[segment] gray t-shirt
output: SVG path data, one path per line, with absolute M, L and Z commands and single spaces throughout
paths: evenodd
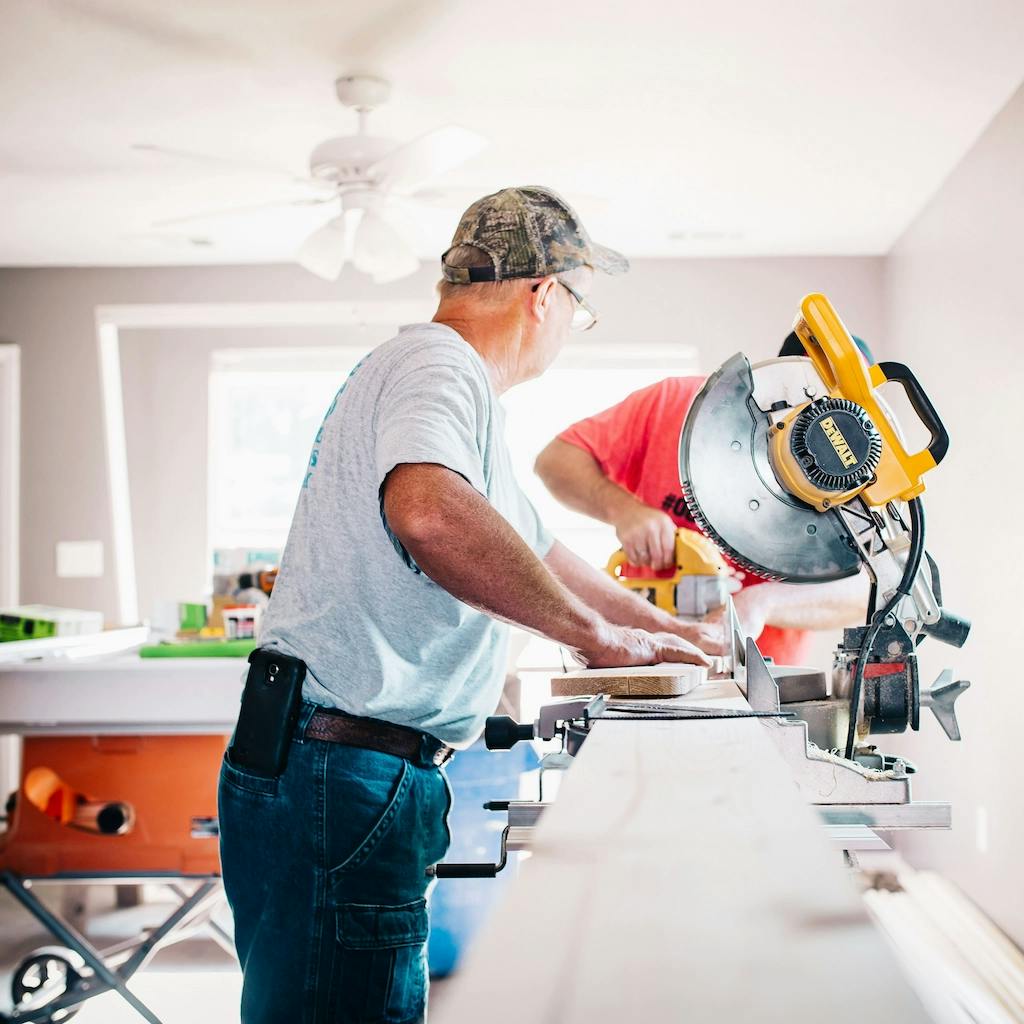
M 479 355 L 452 328 L 434 323 L 403 327 L 397 336 L 374 350 L 355 367 L 332 403 L 317 434 L 260 639 L 261 644 L 303 659 L 309 668 L 302 695 L 316 703 L 422 730 L 454 746 L 472 743 L 498 702 L 506 668 L 508 627 L 461 602 L 422 573 L 386 524 L 379 491 L 389 471 L 401 463 L 438 463 L 461 475 L 500 512 L 540 558 L 547 554 L 553 541 L 515 480 L 504 436 L 504 414 Z

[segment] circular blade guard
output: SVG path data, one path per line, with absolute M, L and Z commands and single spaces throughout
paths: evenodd
M 689 509 L 699 527 L 738 565 L 762 577 L 797 583 L 823 582 L 852 576 L 860 570 L 860 559 L 837 516 L 821 513 L 783 490 L 776 480 L 768 458 L 769 417 L 754 404 L 752 369 L 746 357 L 739 352 L 708 378 L 686 416 L 680 440 L 679 465 L 682 486 Z

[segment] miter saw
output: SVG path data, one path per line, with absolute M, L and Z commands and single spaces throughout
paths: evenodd
M 872 582 L 865 625 L 846 629 L 830 674 L 802 667 L 767 665 L 752 639 L 745 636 L 728 599 L 726 672 L 745 694 L 750 711 L 724 710 L 672 702 L 627 704 L 600 696 L 557 701 L 542 707 L 536 722 L 520 724 L 501 716 L 489 719 L 484 737 L 490 749 L 505 749 L 523 739 L 561 739 L 562 750 L 545 758 L 552 768 L 567 768 L 596 722 L 611 716 L 659 720 L 754 716 L 763 721 L 792 770 L 797 787 L 831 825 L 883 830 L 950 827 L 949 804 L 912 802 L 910 780 L 915 767 L 904 758 L 886 755 L 867 742 L 870 736 L 918 729 L 921 705 L 930 707 L 950 740 L 960 740 L 954 702 L 970 684 L 944 670 L 928 692 L 920 692 L 916 647 L 928 636 L 958 648 L 966 641 L 971 624 L 943 609 L 938 569 L 924 547 L 923 478 L 946 454 L 949 439 L 936 411 L 910 369 L 896 362 L 868 363 L 826 297 L 815 293 L 804 298 L 793 329 L 807 354 L 752 363 L 739 352 L 707 379 L 687 414 L 680 440 L 680 477 L 687 504 L 696 523 L 732 561 L 760 577 L 792 583 L 823 583 L 857 575 L 864 566 Z M 529 848 L 529 832 L 545 805 L 541 802 L 498 801 L 484 806 L 508 813 L 500 861 L 493 865 L 437 865 L 440 875 L 492 874 L 504 866 L 506 850 Z M 900 427 L 878 389 L 888 381 L 901 385 L 931 440 L 923 451 L 907 452 Z M 677 576 L 649 598 L 664 608 L 675 597 L 684 562 L 677 550 Z
M 777 691 L 755 688 L 754 701 L 796 710 L 817 750 L 846 764 L 890 772 L 899 759 L 887 758 L 865 743 L 868 736 L 918 728 L 921 703 L 931 707 L 950 740 L 960 739 L 954 700 L 970 685 L 944 672 L 930 690 L 921 694 L 915 649 L 928 635 L 959 648 L 966 640 L 971 624 L 942 608 L 938 569 L 924 548 L 923 478 L 946 454 L 949 439 L 936 411 L 912 372 L 899 362 L 868 364 L 825 295 L 805 297 L 793 328 L 807 355 L 751 364 L 743 354 L 733 356 L 707 380 L 688 413 L 680 439 L 680 477 L 689 509 L 701 529 L 736 563 L 761 577 L 794 583 L 824 582 L 854 576 L 864 565 L 872 582 L 866 625 L 845 630 L 830 680 L 816 684 L 806 676 L 779 674 Z M 878 389 L 890 381 L 902 386 L 915 413 L 931 436 L 926 449 L 907 452 L 900 428 Z M 734 653 L 736 678 L 750 680 L 745 646 Z

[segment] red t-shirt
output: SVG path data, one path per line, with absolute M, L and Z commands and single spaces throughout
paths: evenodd
M 698 530 L 687 509 L 680 485 L 678 460 L 679 438 L 685 416 L 705 379 L 701 377 L 671 377 L 633 393 L 620 403 L 571 426 L 559 435 L 559 439 L 578 446 L 592 455 L 607 477 L 643 502 L 668 514 L 679 527 Z M 766 626 L 757 642 L 763 655 L 773 657 L 778 664 L 801 664 L 805 662 L 810 640 L 808 632 Z M 743 587 L 766 582 L 738 568 L 730 561 Z M 637 573 L 648 576 L 653 572 L 648 569 Z

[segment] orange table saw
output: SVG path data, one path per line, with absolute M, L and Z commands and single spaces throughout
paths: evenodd
M 220 760 L 237 713 L 245 664 L 244 659 L 141 659 L 134 652 L 83 660 L 60 659 L 0 666 L 0 732 L 23 738 L 18 785 L 9 802 L 8 830 L 0 836 L 0 882 L 55 938 L 59 946 L 42 948 L 23 960 L 13 974 L 10 1017 L 0 1014 L 0 1021 L 51 1021 L 102 991 L 116 990 L 149 1022 L 159 1019 L 129 991 L 125 982 L 162 947 L 202 930 L 230 952 L 232 937 L 210 917 L 223 901 L 219 870 L 216 794 Z M 101 951 L 44 905 L 32 891 L 39 885 L 54 882 L 113 885 L 161 883 L 175 895 L 177 907 L 162 924 L 135 939 Z

